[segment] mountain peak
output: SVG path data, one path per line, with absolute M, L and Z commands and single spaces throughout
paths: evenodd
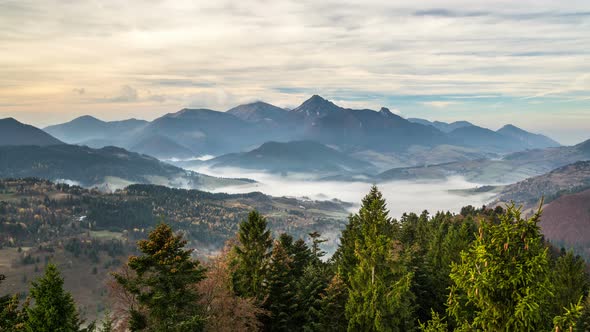
M 495 132 L 515 140 L 517 140 L 524 144 L 526 148 L 542 148 L 560 146 L 559 143 L 546 136 L 532 133 L 511 124 L 506 124 Z
M 175 113 L 170 113 L 166 115 L 167 117 L 178 118 L 184 118 L 182 117 L 188 118 L 199 115 L 200 114 L 216 112 L 218 112 L 210 109 L 198 108 L 200 109 L 184 108 L 179 111 Z
M 590 139 L 587 140 L 582 142 L 574 146 L 576 148 L 584 152 L 589 152 L 590 154 Z
M 89 115 L 85 115 L 78 117 L 70 121 L 72 123 L 101 123 L 105 122 L 101 120 Z
M 342 108 L 336 105 L 330 101 L 318 95 L 314 95 L 304 102 L 298 107 L 292 111 L 304 114 L 309 117 L 317 118 L 322 117 L 330 113 L 335 112 L 342 110 Z
M 34 145 L 43 146 L 48 145 L 63 144 L 62 142 L 36 127 L 22 123 L 11 117 L 0 119 L 0 146 L 11 145 Z
M 289 122 L 288 118 L 291 114 L 286 110 L 262 101 L 254 102 L 237 106 L 227 111 L 227 113 L 231 114 L 245 121 L 249 122 L 272 121 L 279 123 Z
M 12 117 L 9 117 L 1 119 L 0 120 L 1 123 L 10 124 L 8 123 L 12 124 L 19 123 L 20 125 L 20 122 L 14 118 Z
M 510 124 L 506 124 L 501 128 L 497 130 L 498 132 L 507 131 L 515 131 L 524 132 L 524 130 L 514 125 Z
M 385 107 L 381 107 L 380 111 L 378 112 L 381 113 L 385 115 L 393 115 L 393 114 L 390 110 L 389 108 Z

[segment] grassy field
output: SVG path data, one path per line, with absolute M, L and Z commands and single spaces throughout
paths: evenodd
M 40 251 L 36 248 L 19 252 L 17 248 L 2 248 L 0 252 L 0 270 L 6 275 L 6 279 L 0 287 L 0 295 L 13 294 L 20 294 L 22 298 L 26 297 L 32 281 L 42 275 L 47 262 L 52 262 L 58 266 L 64 279 L 64 288 L 72 294 L 83 316 L 88 320 L 93 320 L 102 315 L 108 303 L 106 284 L 110 277 L 110 273 L 114 268 L 110 265 L 114 259 L 102 253 L 99 263 L 93 263 L 83 256 L 77 257 L 61 249 L 56 249 L 55 252 Z M 22 258 L 29 253 L 36 263 L 28 264 L 22 264 Z M 128 257 L 116 257 L 121 261 L 125 261 Z

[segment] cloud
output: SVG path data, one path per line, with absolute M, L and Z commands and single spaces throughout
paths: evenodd
M 447 9 L 436 8 L 436 9 L 419 10 L 413 13 L 416 16 L 427 16 L 450 17 L 470 17 L 485 16 L 490 15 L 490 13 L 481 11 L 469 12 L 456 11 Z
M 371 108 L 394 104 L 408 114 L 410 107 L 391 102 L 393 96 L 439 96 L 444 101 L 463 95 L 520 98 L 533 96 L 566 99 L 579 98 L 580 90 L 569 86 L 582 73 L 590 72 L 588 37 L 590 33 L 590 2 L 586 0 L 555 1 L 551 0 L 427 0 L 410 2 L 399 0 L 299 0 L 267 1 L 263 0 L 175 1 L 113 1 L 20 0 L 0 2 L 0 104 L 13 104 L 25 99 L 32 105 L 3 111 L 31 112 L 46 104 L 66 119 L 75 109 L 95 109 L 116 113 L 123 117 L 131 112 L 120 104 L 154 110 L 169 107 L 168 111 L 192 105 L 208 105 L 224 111 L 244 100 L 261 99 L 283 107 L 296 105 L 313 93 Z M 554 112 L 573 106 L 566 103 L 555 107 Z M 81 86 L 85 89 L 83 98 L 75 93 Z M 413 106 L 422 107 L 421 101 L 418 97 Z M 112 91 L 117 86 L 127 86 L 121 91 Z
M 457 102 L 451 101 L 425 101 L 427 102 L 422 102 L 422 104 L 428 106 L 438 108 L 446 108 L 449 106 L 457 104 Z
M 136 89 L 128 85 L 125 85 L 121 87 L 119 92 L 116 96 L 108 98 L 103 99 L 104 102 L 111 103 L 127 103 L 134 102 L 138 101 L 138 93 Z

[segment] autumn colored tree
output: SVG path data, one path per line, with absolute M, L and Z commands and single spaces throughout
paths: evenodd
M 232 272 L 231 267 L 232 254 L 231 245 L 225 247 L 223 251 L 209 263 L 207 265 L 206 279 L 202 280 L 197 286 L 200 296 L 200 305 L 205 309 L 204 314 L 206 319 L 205 326 L 205 331 L 225 332 L 240 331 L 259 331 L 262 327 L 262 323 L 259 318 L 267 315 L 266 311 L 257 305 L 255 298 L 245 298 L 237 296 L 232 290 L 231 279 Z
M 133 295 L 136 299 L 138 307 L 130 309 L 129 328 L 133 330 L 158 331 L 197 331 L 203 329 L 204 323 L 203 310 L 198 304 L 199 295 L 194 285 L 204 279 L 205 271 L 197 260 L 191 258 L 192 249 L 185 249 L 186 242 L 180 234 L 176 235 L 168 225 L 161 223 L 149 235 L 147 240 L 138 241 L 138 247 L 142 255 L 130 257 L 127 265 L 133 273 L 129 274 L 114 273 L 113 276 L 123 289 Z
M 338 273 L 330 281 L 324 292 L 321 295 L 321 306 L 318 331 L 330 332 L 346 331 L 348 324 L 345 313 L 345 308 L 348 297 L 348 290 L 346 285 Z

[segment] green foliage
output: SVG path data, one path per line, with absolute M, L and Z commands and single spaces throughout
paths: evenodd
M 283 232 L 279 237 L 279 242 L 281 246 L 285 249 L 292 260 L 292 273 L 294 278 L 300 278 L 303 274 L 306 266 L 311 263 L 312 259 L 312 254 L 307 245 L 303 239 L 299 239 L 293 242 L 293 237 Z
M 147 240 L 138 241 L 138 247 L 142 254 L 141 256 L 133 256 L 129 258 L 128 266 L 136 275 L 113 274 L 114 278 L 124 289 L 135 297 L 140 306 L 139 308 L 131 308 L 131 325 L 136 330 L 159 331 L 194 331 L 201 330 L 203 326 L 203 319 L 200 307 L 197 303 L 198 295 L 194 285 L 204 279 L 204 270 L 200 265 L 199 261 L 191 258 L 192 250 L 184 249 L 186 242 L 181 235 L 175 235 L 167 224 L 159 224 L 149 235 Z
M 577 303 L 579 299 L 586 295 L 589 283 L 588 276 L 586 272 L 586 264 L 582 258 L 574 255 L 572 251 L 564 252 L 557 258 L 553 271 L 552 283 L 555 287 L 553 302 L 555 304 L 554 315 L 561 315 L 564 309 L 573 304 Z
M 239 244 L 234 247 L 235 257 L 233 264 L 235 268 L 232 278 L 233 288 L 236 294 L 242 297 L 253 298 L 257 298 L 261 304 L 267 294 L 265 282 L 269 265 L 270 252 L 272 245 L 272 237 L 270 232 L 267 228 L 267 223 L 265 218 L 261 216 L 257 211 L 251 211 L 247 220 L 241 223 L 238 233 L 238 238 Z
M 25 303 L 21 308 L 19 300 L 17 295 L 11 296 L 7 295 L 0 298 L 0 332 L 10 332 L 25 331 L 25 324 L 27 316 L 26 309 L 29 303 Z
M 576 327 L 577 324 L 583 313 L 584 308 L 582 304 L 582 297 L 581 296 L 577 303 L 571 303 L 568 307 L 564 307 L 564 311 L 561 315 L 554 317 L 553 322 L 556 332 L 565 331 L 573 331 Z
M 320 313 L 318 331 L 333 332 L 343 331 L 347 329 L 348 323 L 345 314 L 345 308 L 348 297 L 348 288 L 338 273 L 331 280 L 325 290 L 321 295 L 321 309 Z
M 266 329 L 270 331 L 292 331 L 301 327 L 299 322 L 296 318 L 299 308 L 297 298 L 297 286 L 292 273 L 293 269 L 292 265 L 293 261 L 286 250 L 280 242 L 276 242 L 272 251 L 270 267 L 268 273 L 268 296 L 265 302 L 265 308 L 271 313 L 266 325 Z
M 448 328 L 447 324 L 444 320 L 444 319 L 440 317 L 439 313 L 435 312 L 436 311 L 431 311 L 432 318 L 426 324 L 422 323 L 420 323 L 420 330 L 424 332 L 447 332 Z
M 357 215 L 349 215 L 349 221 L 345 228 L 341 234 L 338 248 L 331 259 L 335 264 L 343 282 L 348 286 L 350 286 L 350 276 L 352 275 L 353 271 L 358 264 L 358 259 L 355 253 L 356 243 L 357 240 L 360 236 L 360 221 Z
M 349 321 L 348 326 L 348 331 L 407 331 L 412 329 L 412 304 L 414 297 L 410 290 L 413 274 L 406 267 L 400 242 L 394 239 L 395 227 L 388 215 L 385 201 L 375 185 L 364 199 L 358 214 L 353 217 L 358 218 L 361 232 L 355 243 L 355 254 L 359 264 L 353 269 L 350 279 L 349 299 L 346 305 L 346 313 Z
M 104 315 L 104 317 L 101 323 L 101 325 L 100 332 L 113 332 L 115 328 L 115 322 L 110 311 L 107 310 Z
M 303 275 L 298 281 L 298 298 L 300 313 L 298 316 L 302 316 L 304 322 L 303 329 L 305 331 L 318 331 L 320 324 L 322 305 L 322 295 L 328 283 L 326 268 L 320 264 L 309 264 L 305 269 Z
M 453 264 L 450 276 L 453 281 L 448 301 L 448 313 L 463 330 L 481 329 L 485 330 L 536 331 L 549 327 L 551 323 L 548 310 L 553 291 L 547 248 L 543 245 L 538 224 L 540 212 L 528 220 L 522 219 L 520 210 L 511 205 L 501 218 L 499 223 L 481 222 L 479 234 L 468 250 L 463 252 L 460 264 Z
M 70 293 L 66 292 L 63 288 L 63 280 L 56 266 L 51 263 L 47 265 L 44 275 L 32 283 L 30 291 L 34 304 L 26 309 L 27 315 L 25 326 L 27 331 L 32 332 L 68 332 L 79 331 L 81 322 L 78 315 L 73 298 Z

